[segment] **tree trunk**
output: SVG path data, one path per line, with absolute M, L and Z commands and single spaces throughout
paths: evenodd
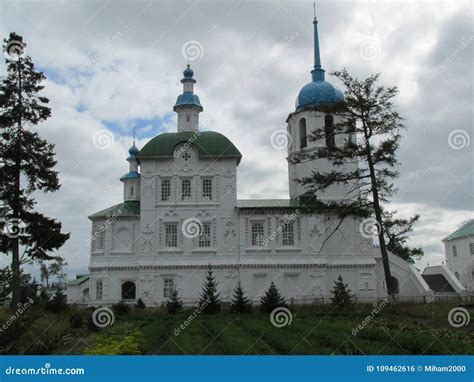
M 14 200 L 12 212 L 15 219 L 15 224 L 19 223 L 21 206 L 20 205 L 20 178 L 21 160 L 19 146 L 20 148 L 19 136 L 21 133 L 22 117 L 21 113 L 22 103 L 22 89 L 21 66 L 21 58 L 19 55 L 18 64 L 18 122 L 17 120 L 18 135 L 15 143 L 16 149 L 15 174 L 15 183 L 13 191 L 14 195 Z M 12 249 L 12 305 L 15 309 L 20 302 L 21 286 L 21 274 L 19 254 L 19 237 L 15 237 L 13 240 Z
M 387 289 L 389 296 L 393 296 L 392 279 L 388 255 L 385 239 L 383 226 L 382 213 L 381 209 L 378 190 L 376 182 L 376 178 L 369 140 L 370 139 L 367 133 L 367 127 L 364 121 L 364 131 L 366 143 L 367 159 L 370 174 L 374 211 L 376 220 L 378 227 L 378 236 L 383 266 Z

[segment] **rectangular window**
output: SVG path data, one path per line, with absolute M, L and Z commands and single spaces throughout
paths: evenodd
M 175 288 L 174 283 L 174 279 L 172 278 L 164 278 L 163 283 L 163 292 L 164 298 L 171 298 L 173 291 L 174 293 Z
M 282 245 L 285 246 L 290 246 L 294 245 L 294 228 L 292 222 L 287 222 L 289 223 L 284 224 L 282 228 Z
M 103 296 L 103 284 L 102 280 L 98 280 L 97 282 L 96 280 L 96 300 L 102 300 Z
M 183 201 L 191 201 L 191 180 L 189 179 L 183 179 L 181 185 L 182 202 Z
M 261 223 L 253 223 L 252 226 L 252 230 L 251 234 L 252 238 L 252 245 L 255 246 L 262 246 L 264 241 L 264 231 L 263 224 Z
M 211 247 L 211 224 L 209 223 L 203 223 L 202 225 L 202 229 L 199 236 L 199 241 L 198 243 L 199 247 Z
M 202 182 L 202 192 L 203 200 L 207 201 L 211 201 L 212 199 L 212 179 L 203 179 Z
M 474 255 L 474 242 L 470 242 L 472 243 L 469 243 L 470 253 L 472 255 Z
M 166 224 L 165 229 L 165 243 L 167 247 L 177 247 L 177 224 Z
M 161 185 L 161 201 L 170 201 L 171 193 L 171 184 L 170 179 L 163 179 Z
M 454 244 L 452 248 L 453 256 L 454 257 L 458 256 L 457 255 L 457 249 L 455 245 Z

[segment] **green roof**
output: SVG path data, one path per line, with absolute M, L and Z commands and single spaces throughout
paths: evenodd
M 242 156 L 240 152 L 228 138 L 219 133 L 210 131 L 198 132 L 185 131 L 176 133 L 163 133 L 153 138 L 142 148 L 137 156 L 139 159 L 154 158 L 167 158 L 172 157 L 175 147 L 181 143 L 188 143 L 194 146 L 197 150 L 199 157 L 206 158 L 236 158 L 240 162 Z
M 444 237 L 443 242 L 455 239 L 457 239 L 465 237 L 474 236 L 474 219 L 472 219 L 462 224 L 462 226 L 452 233 L 445 238 Z
M 108 208 L 93 214 L 89 216 L 89 219 L 104 218 L 102 217 L 109 218 L 115 216 L 136 216 L 140 214 L 140 201 L 127 201 L 122 203 L 121 203 Z
M 68 283 L 68 285 L 79 285 L 88 280 L 89 280 L 90 276 L 88 275 L 83 275 L 79 277 L 78 277 L 74 280 Z

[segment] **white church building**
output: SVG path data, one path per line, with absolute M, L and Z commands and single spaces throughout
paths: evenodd
M 342 198 L 346 190 L 340 186 L 320 195 L 310 195 L 296 179 L 310 175 L 313 169 L 330 166 L 322 160 L 296 164 L 288 160 L 289 184 L 289 199 L 238 199 L 237 169 L 242 159 L 242 153 L 229 139 L 217 131 L 202 131 L 199 127 L 199 117 L 204 108 L 194 90 L 196 82 L 193 70 L 188 66 L 183 73 L 183 92 L 178 97 L 173 109 L 177 114 L 176 131 L 157 135 L 140 149 L 133 145 L 128 152 L 129 171 L 119 179 L 123 184 L 123 202 L 88 216 L 92 223 L 89 275 L 83 275 L 68 285 L 68 301 L 104 306 L 121 301 L 134 302 L 140 298 L 149 306 L 160 305 L 176 290 L 185 303 L 191 304 L 198 300 L 209 264 L 214 272 L 223 301 L 229 301 L 239 280 L 249 297 L 257 302 L 273 280 L 288 301 L 311 303 L 317 301 L 328 302 L 336 279 L 341 275 L 359 301 L 368 302 L 383 299 L 387 294 L 379 247 L 374 247 L 372 238 L 360 234 L 360 219 L 346 219 L 337 232 L 326 241 L 336 222 L 328 216 L 312 213 L 311 204 L 316 198 L 336 200 Z M 319 145 L 343 145 L 345 139 L 356 139 L 351 134 L 333 139 L 330 131 L 338 117 L 314 110 L 319 105 L 331 105 L 343 100 L 343 93 L 326 80 L 319 53 L 318 24 L 314 19 L 314 66 L 311 80 L 298 94 L 295 109 L 288 115 L 287 128 L 289 136 L 288 159 L 302 151 L 309 152 Z M 431 296 L 429 287 L 414 266 L 390 253 L 390 270 L 397 281 L 399 297 L 413 298 Z M 318 128 L 328 132 L 326 139 L 315 142 L 308 139 L 308 135 Z

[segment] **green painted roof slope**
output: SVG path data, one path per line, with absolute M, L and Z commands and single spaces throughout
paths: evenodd
M 121 203 L 108 208 L 87 217 L 92 220 L 92 219 L 103 218 L 103 217 L 108 218 L 115 216 L 136 216 L 140 214 L 140 201 L 128 201 Z
M 219 133 L 211 131 L 206 131 L 197 133 L 189 131 L 174 133 L 163 133 L 151 139 L 140 151 L 137 157 L 141 159 L 152 158 L 161 158 L 172 157 L 176 145 L 187 142 L 193 145 L 197 150 L 199 157 L 208 158 L 237 158 L 239 163 L 242 156 L 240 152 L 228 138 Z
M 89 280 L 90 276 L 88 275 L 84 275 L 80 277 L 79 277 L 72 281 L 67 284 L 69 285 L 79 285 L 88 280 Z
M 443 238 L 443 242 L 455 239 L 457 239 L 465 237 L 474 236 L 474 219 L 471 219 L 463 224 L 463 225 L 444 239 Z

